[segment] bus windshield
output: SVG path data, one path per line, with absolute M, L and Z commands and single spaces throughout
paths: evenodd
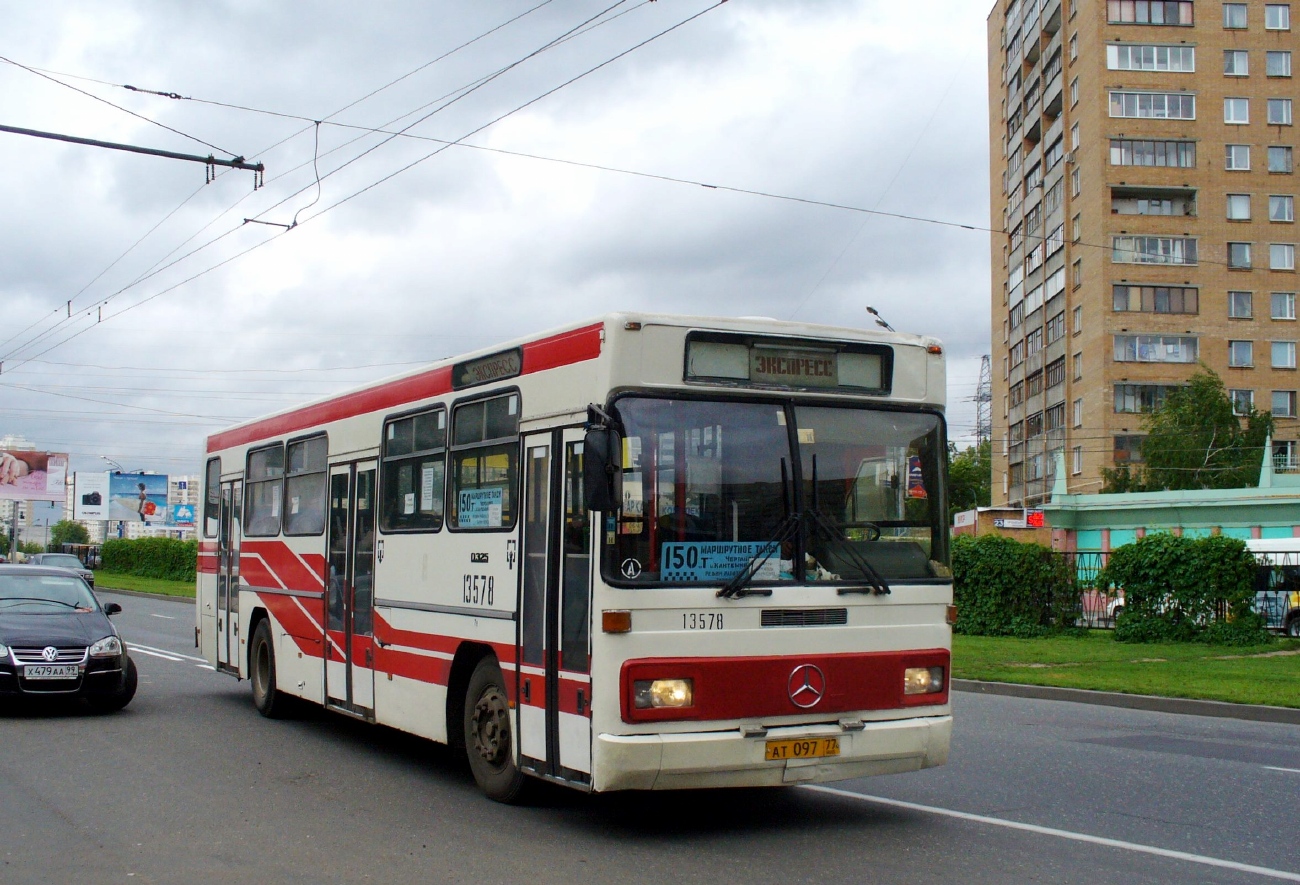
M 752 564 L 754 585 L 800 582 L 860 583 L 882 577 L 890 582 L 949 577 L 945 507 L 942 494 L 943 421 L 937 413 L 770 402 L 679 400 L 627 396 L 614 405 L 623 430 L 623 501 L 619 512 L 606 515 L 602 563 L 607 580 L 623 586 L 725 584 Z

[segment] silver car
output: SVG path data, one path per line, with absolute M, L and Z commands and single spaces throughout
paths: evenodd
M 67 569 L 76 573 L 93 589 L 95 583 L 94 572 L 86 567 L 78 557 L 72 554 L 62 553 L 40 553 L 27 556 L 26 563 L 34 565 Z

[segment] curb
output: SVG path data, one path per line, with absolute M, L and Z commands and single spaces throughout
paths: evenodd
M 190 604 L 194 604 L 194 597 L 187 597 L 153 593 L 115 588 L 98 585 L 94 588 L 95 592 L 103 591 L 122 595 L 159 600 L 179 602 Z
M 1300 709 L 1282 707 L 1154 696 L 1032 685 L 959 679 L 952 679 L 951 686 L 955 691 L 1090 704 L 1148 711 L 1296 725 L 1300 725 Z

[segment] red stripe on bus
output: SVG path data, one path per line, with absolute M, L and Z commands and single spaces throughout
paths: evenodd
M 421 373 L 262 420 L 246 426 L 215 434 L 207 439 L 207 452 L 212 453 L 231 447 L 287 435 L 324 424 L 448 393 L 452 390 L 451 366 L 444 366 Z M 598 323 L 523 345 L 522 374 L 529 374 L 596 358 L 600 355 L 603 324 Z
M 245 540 L 241 548 L 241 568 L 246 555 L 259 556 L 279 578 L 283 588 L 319 592 L 324 588 L 324 556 L 320 554 L 297 555 L 282 541 L 257 541 Z M 261 582 L 251 580 L 247 583 L 257 584 Z
M 792 715 L 829 715 L 852 711 L 893 709 L 921 705 L 947 704 L 950 653 L 942 648 L 909 651 L 726 658 L 662 658 L 625 661 L 620 676 L 622 717 L 627 722 L 670 720 L 727 720 Z M 637 709 L 633 704 L 633 683 L 637 680 L 692 679 L 693 704 L 689 707 Z M 906 667 L 944 667 L 945 685 L 940 693 L 904 696 L 903 678 Z M 809 664 L 816 672 L 805 669 Z

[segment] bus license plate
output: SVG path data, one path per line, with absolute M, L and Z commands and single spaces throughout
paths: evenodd
M 827 757 L 840 755 L 839 737 L 825 737 L 821 738 L 780 740 L 766 741 L 765 757 L 766 761 Z
M 25 678 L 29 680 L 68 679 L 75 679 L 78 675 L 78 665 L 26 665 L 24 672 Z

